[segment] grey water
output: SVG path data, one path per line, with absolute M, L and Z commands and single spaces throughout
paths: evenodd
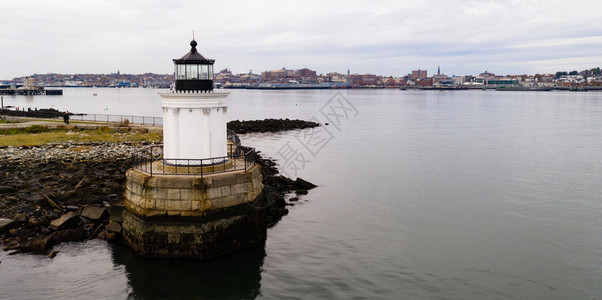
M 277 160 L 282 171 L 292 177 L 301 177 L 320 185 L 289 208 L 290 213 L 268 231 L 266 245 L 210 261 L 171 260 L 141 258 L 123 245 L 94 241 L 62 244 L 56 247 L 61 252 L 53 259 L 31 254 L 11 255 L 0 252 L 0 299 L 126 298 L 143 299 L 188 298 L 211 299 L 600 299 L 602 294 L 602 93 L 544 92 L 355 90 L 273 91 L 233 90 L 229 98 L 228 119 L 301 118 L 330 124 L 317 129 L 270 134 L 242 134 L 242 142 Z M 66 89 L 63 96 L 4 97 L 4 104 L 25 107 L 49 107 L 76 112 L 161 116 L 160 99 L 152 89 Z

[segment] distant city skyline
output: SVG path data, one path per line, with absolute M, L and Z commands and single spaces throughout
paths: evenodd
M 304 1 L 300 2 L 258 1 L 199 2 L 195 1 L 56 1 L 24 0 L 3 3 L 2 29 L 0 33 L 0 79 L 11 79 L 29 74 L 60 73 L 105 73 L 118 72 L 132 74 L 146 73 L 171 74 L 173 70 L 172 58 L 178 58 L 188 51 L 193 29 L 200 53 L 216 60 L 216 70 L 228 68 L 235 73 L 260 72 L 282 68 L 299 69 L 307 67 L 320 73 L 336 72 L 369 73 L 385 76 L 403 76 L 418 68 L 434 75 L 439 65 L 446 75 L 478 74 L 487 71 L 498 74 L 529 74 L 588 69 L 602 65 L 602 33 L 598 13 L 602 8 L 602 1 L 500 1 L 452 0 L 443 2 L 423 1 L 371 1 L 369 5 L 364 2 L 334 1 Z

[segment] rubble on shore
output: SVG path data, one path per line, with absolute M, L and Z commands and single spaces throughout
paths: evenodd
M 14 254 L 21 252 L 35 252 L 48 254 L 52 257 L 57 254 L 51 252 L 52 246 L 62 242 L 73 241 L 81 241 L 94 238 L 119 241 L 122 219 L 125 172 L 137 162 L 136 154 L 149 144 L 141 143 L 122 143 L 102 142 L 70 143 L 66 142 L 32 147 L 10 147 L 0 148 L 0 236 L 4 249 Z M 259 155 L 256 160 L 262 167 L 263 183 L 266 188 L 254 204 L 266 208 L 268 223 L 274 224 L 288 212 L 284 198 L 286 194 L 294 191 L 312 189 L 314 185 L 301 179 L 294 180 L 279 175 L 274 162 Z

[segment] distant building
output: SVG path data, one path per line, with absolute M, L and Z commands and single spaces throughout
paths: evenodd
M 276 80 L 276 81 L 288 78 L 289 77 L 295 77 L 295 71 L 293 70 L 287 70 L 287 69 L 283 67 L 283 68 L 279 70 L 269 71 L 265 71 L 261 73 L 261 76 L 262 80 L 271 81 Z
M 419 79 L 416 81 L 416 85 L 423 86 L 432 86 L 433 84 L 433 79 L 431 78 L 422 78 L 424 79 Z
M 316 71 L 311 70 L 307 68 L 303 68 L 296 71 L 296 75 L 302 78 L 316 78 Z
M 471 81 L 471 76 L 454 76 L 453 79 L 456 85 L 462 85 Z
M 418 79 L 423 79 L 427 78 L 427 72 L 426 70 L 422 70 L 418 69 L 420 70 L 413 70 L 412 73 L 411 78 L 415 80 Z
M 486 77 L 480 76 L 475 78 L 475 83 L 487 85 L 493 85 L 497 86 L 506 85 L 518 85 L 520 81 L 516 78 L 502 77 Z
M 486 71 L 483 73 L 479 74 L 479 77 L 483 77 L 485 78 L 490 77 L 494 77 L 497 76 L 493 73 L 490 73 Z
M 447 75 L 441 74 L 439 65 L 438 67 L 437 74 L 432 77 L 433 83 L 434 85 L 439 83 L 441 82 L 445 82 L 441 84 L 449 85 L 450 83 L 450 79 Z M 452 83 L 453 85 L 453 80 Z

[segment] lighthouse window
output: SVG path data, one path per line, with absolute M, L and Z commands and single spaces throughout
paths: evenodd
M 205 80 L 209 79 L 208 78 L 208 65 L 201 65 L 200 79 Z
M 192 80 L 196 79 L 205 80 L 214 80 L 213 71 L 213 65 L 193 64 L 179 64 L 175 65 L 176 77 L 177 80 Z
M 175 79 L 185 79 L 186 77 L 186 65 L 176 65 L 177 67 L 177 78 Z
M 186 79 L 197 79 L 198 73 L 197 65 L 186 65 Z

